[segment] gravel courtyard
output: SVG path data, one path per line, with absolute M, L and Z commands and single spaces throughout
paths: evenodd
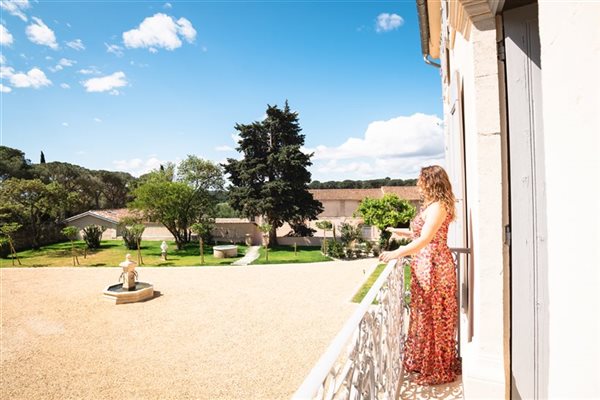
M 138 268 L 140 280 L 153 283 L 158 295 L 149 301 L 117 306 L 103 299 L 101 293 L 106 286 L 117 281 L 120 271 L 116 268 L 1 268 L 1 399 L 104 399 L 109 398 L 146 399 L 287 399 L 292 395 L 356 307 L 350 300 L 377 262 L 373 259 L 347 262 L 237 267 L 196 267 Z

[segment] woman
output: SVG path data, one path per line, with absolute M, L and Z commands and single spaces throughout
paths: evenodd
M 461 370 L 456 347 L 457 314 L 456 283 L 455 267 L 452 255 L 447 245 L 448 226 L 455 216 L 455 200 L 448 177 L 444 169 L 438 166 L 430 166 L 422 168 L 417 184 L 424 201 L 422 208 L 411 224 L 411 230 L 387 228 L 389 231 L 401 236 L 413 237 L 411 243 L 396 250 L 382 253 L 380 259 L 386 262 L 392 259 L 413 255 L 411 266 L 411 300 L 410 307 L 411 315 L 404 356 L 405 371 L 416 373 L 415 383 L 426 385 L 435 385 L 454 381 Z

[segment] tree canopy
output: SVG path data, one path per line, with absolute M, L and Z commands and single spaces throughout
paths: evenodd
M 271 228 L 270 235 L 270 243 L 277 244 L 276 230 L 286 222 L 297 224 L 306 220 L 314 220 L 323 209 L 321 203 L 314 199 L 307 187 L 311 180 L 311 175 L 307 168 L 312 164 L 310 160 L 312 154 L 306 154 L 301 149 L 304 144 L 304 136 L 301 132 L 297 113 L 291 111 L 287 101 L 283 109 L 268 105 L 265 119 L 248 124 L 236 124 L 235 128 L 238 132 L 240 138 L 237 149 L 244 157 L 240 160 L 229 158 L 224 167 L 231 183 L 229 187 L 229 201 L 233 208 L 239 211 L 245 217 L 251 218 L 263 214 Z
M 355 180 L 329 181 L 323 182 L 316 180 L 311 182 L 309 186 L 310 189 L 362 189 L 379 188 L 383 186 L 415 186 L 417 179 L 394 179 L 387 177 L 385 178 L 366 180 Z
M 135 200 L 128 205 L 132 208 L 141 210 L 147 219 L 162 223 L 173 235 L 180 250 L 184 244 L 189 242 L 191 237 L 190 227 L 207 216 L 214 216 L 216 201 L 214 191 L 222 189 L 224 183 L 222 171 L 220 166 L 209 161 L 203 160 L 195 156 L 188 156 L 186 160 L 182 161 L 176 174 L 172 173 L 165 168 L 154 171 L 146 176 L 143 181 L 134 191 Z
M 385 230 L 388 227 L 398 227 L 407 226 L 411 219 L 415 217 L 416 211 L 415 207 L 406 200 L 400 198 L 394 194 L 386 194 L 380 199 L 365 198 L 361 202 L 356 210 L 355 214 L 363 218 L 365 224 L 375 226 L 380 229 L 380 243 L 385 243 L 392 234 Z

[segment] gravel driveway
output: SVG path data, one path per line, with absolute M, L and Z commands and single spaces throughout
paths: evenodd
M 6 399 L 127 398 L 154 399 L 286 399 L 292 395 L 356 307 L 350 299 L 376 263 L 371 259 L 348 262 L 237 267 L 196 267 L 138 268 L 140 280 L 153 283 L 158 296 L 145 302 L 117 306 L 103 299 L 101 293 L 105 286 L 117 281 L 120 271 L 115 268 L 1 268 L 1 398 Z

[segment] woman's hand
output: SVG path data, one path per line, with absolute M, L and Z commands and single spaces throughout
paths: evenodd
M 399 257 L 400 251 L 400 247 L 398 250 L 394 251 L 385 251 L 380 254 L 379 259 L 379 260 L 387 263 L 388 262 L 393 259 L 395 259 Z

